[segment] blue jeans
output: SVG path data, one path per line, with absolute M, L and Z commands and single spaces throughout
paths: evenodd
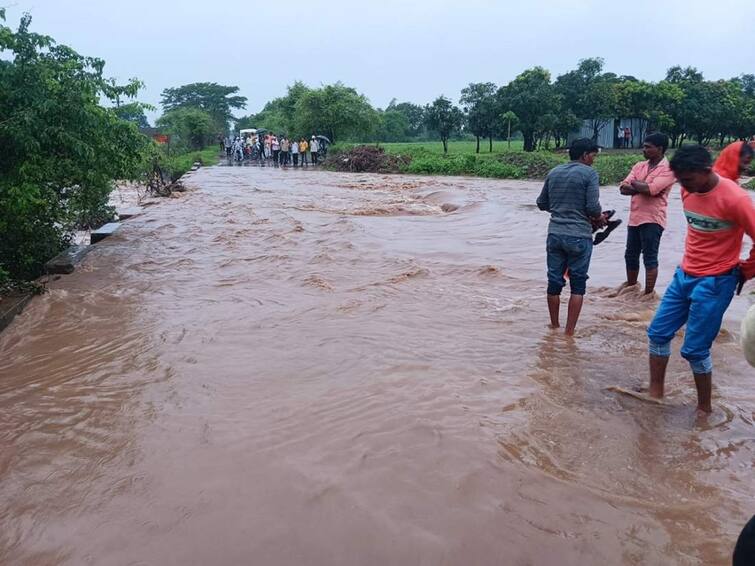
M 547 238 L 547 263 L 548 283 L 547 294 L 559 296 L 566 282 L 564 276 L 567 268 L 569 272 L 570 288 L 572 295 L 584 295 L 593 246 L 592 238 L 587 238 L 554 234 L 549 234 Z
M 647 332 L 650 345 L 650 354 L 661 356 L 670 357 L 670 343 L 677 331 L 686 323 L 686 330 L 680 355 L 689 362 L 693 372 L 698 374 L 712 372 L 710 349 L 714 340 L 719 332 L 724 314 L 734 295 L 739 279 L 739 268 L 718 276 L 695 277 L 686 273 L 678 266 L 672 281 L 665 293 Z

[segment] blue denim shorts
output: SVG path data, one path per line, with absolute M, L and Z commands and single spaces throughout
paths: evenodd
M 553 234 L 549 234 L 547 238 L 547 265 L 548 281 L 547 294 L 552 295 L 559 295 L 566 282 L 564 275 L 568 268 L 571 293 L 575 295 L 585 295 L 586 285 L 593 246 L 592 238 L 588 238 Z
M 690 364 L 694 373 L 709 373 L 712 368 L 710 349 L 720 329 L 723 317 L 734 295 L 739 279 L 739 269 L 735 268 L 728 273 L 716 276 L 699 277 L 687 274 L 678 266 L 674 277 L 665 293 L 647 332 L 650 344 L 650 354 L 665 356 L 670 355 L 670 343 L 677 331 L 686 323 L 686 329 L 681 354 Z

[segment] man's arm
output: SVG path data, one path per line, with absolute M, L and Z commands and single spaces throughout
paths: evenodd
M 550 212 L 549 191 L 549 177 L 547 176 L 540 194 L 538 197 L 536 202 L 539 209 L 542 211 Z
M 599 178 L 597 172 L 591 169 L 588 175 L 585 200 L 585 211 L 587 216 L 591 218 L 596 218 L 600 216 L 602 212 L 602 208 L 599 201 Z
M 659 172 L 647 183 L 636 180 L 631 182 L 631 186 L 637 193 L 652 196 L 657 196 L 673 185 L 675 181 L 675 177 L 672 171 L 670 169 Z
M 637 169 L 641 163 L 636 164 L 631 168 L 630 172 L 627 176 L 619 185 L 620 193 L 624 195 L 629 196 L 637 193 L 632 187 L 632 183 L 637 180 Z
M 755 244 L 755 209 L 749 195 L 743 195 L 734 208 L 735 221 L 744 228 L 745 232 Z M 740 267 L 745 279 L 749 280 L 755 276 L 755 245 L 753 245 L 750 250 L 749 258 L 741 263 Z

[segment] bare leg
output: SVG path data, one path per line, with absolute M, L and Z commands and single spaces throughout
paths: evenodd
M 654 291 L 654 289 L 658 275 L 658 268 L 646 270 L 646 278 L 644 294 L 652 294 Z
M 551 328 L 559 328 L 560 326 L 559 320 L 560 300 L 560 295 L 547 295 L 547 301 L 548 307 L 551 323 Z
M 636 284 L 638 280 L 639 272 L 640 271 L 634 270 L 630 270 L 628 268 L 626 272 L 627 276 L 627 280 L 625 284 L 625 286 L 631 286 Z
M 707 373 L 699 374 L 695 373 L 693 374 L 697 390 L 698 400 L 697 410 L 706 413 L 711 413 L 712 411 L 711 401 L 712 393 L 712 373 Z
M 669 359 L 667 356 L 658 356 L 650 354 L 649 357 L 650 383 L 648 394 L 654 398 L 662 398 L 664 394 L 664 387 L 666 371 Z
M 565 334 L 569 336 L 573 336 L 579 318 L 583 303 L 583 295 L 579 295 L 571 294 L 568 304 L 567 322 L 565 330 Z

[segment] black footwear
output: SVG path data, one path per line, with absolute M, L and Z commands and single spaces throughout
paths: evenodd
M 604 241 L 610 234 L 614 230 L 622 223 L 622 219 L 617 219 L 619 220 L 608 221 L 606 229 L 604 231 L 597 233 L 594 239 L 594 245 L 597 245 Z

